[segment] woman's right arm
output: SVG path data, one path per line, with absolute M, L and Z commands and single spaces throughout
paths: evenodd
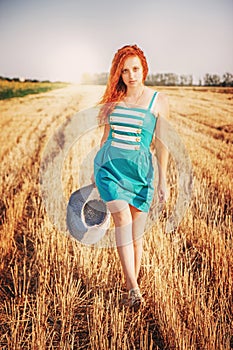
M 105 124 L 104 129 L 103 135 L 101 139 L 100 145 L 100 149 L 101 148 L 107 139 L 109 134 L 110 129 L 110 125 L 109 124 Z
M 109 124 L 105 124 L 104 129 L 103 136 L 102 136 L 100 144 L 100 149 L 103 146 L 107 139 L 109 134 L 110 129 L 110 125 Z M 92 173 L 91 178 L 90 178 L 92 183 L 95 183 L 94 174 L 95 173 Z

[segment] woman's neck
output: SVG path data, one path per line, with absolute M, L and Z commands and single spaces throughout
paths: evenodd
M 144 93 L 145 88 L 143 84 L 141 87 L 134 88 L 129 90 L 127 90 L 127 92 L 123 99 L 123 101 L 127 107 L 130 107 L 130 105 L 137 105 L 141 100 Z
M 127 87 L 127 88 L 126 92 L 125 97 L 129 97 L 136 98 L 143 92 L 145 87 L 143 86 L 145 85 L 139 85 L 141 86 L 133 87 Z

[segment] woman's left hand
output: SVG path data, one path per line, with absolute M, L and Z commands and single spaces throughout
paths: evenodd
M 168 196 L 167 190 L 167 186 L 166 183 L 162 182 L 164 183 L 159 183 L 157 189 L 158 196 L 159 202 L 160 203 L 166 203 Z

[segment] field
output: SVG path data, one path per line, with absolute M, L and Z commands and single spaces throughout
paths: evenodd
M 0 79 L 0 100 L 2 100 L 14 97 L 21 97 L 25 96 L 29 94 L 35 94 L 48 91 L 59 88 L 64 87 L 68 85 L 67 83 L 58 82 L 54 83 L 47 81 L 41 82 L 33 81 L 35 82 L 30 81 L 26 82 L 18 81 L 9 81 L 5 79 Z
M 173 159 L 169 160 L 168 182 L 171 196 L 159 219 L 145 232 L 143 260 L 140 275 L 140 285 L 147 304 L 135 313 L 119 303 L 124 290 L 124 282 L 116 249 L 85 246 L 59 230 L 49 218 L 45 208 L 40 186 L 40 169 L 47 143 L 60 125 L 67 125 L 75 113 L 92 107 L 100 99 L 104 86 L 86 86 L 72 85 L 63 88 L 40 94 L 0 101 L 1 152 L 0 201 L 0 344 L 1 350 L 86 349 L 99 349 L 216 350 L 228 350 L 233 348 L 232 290 L 233 284 L 232 178 L 233 174 L 233 90 L 224 88 L 172 88 L 158 87 L 169 96 L 171 113 L 170 122 L 184 143 L 192 164 L 193 174 L 193 188 L 189 205 L 178 227 L 173 234 L 164 233 L 165 224 L 177 194 L 175 169 Z M 73 145 L 67 153 L 60 176 L 66 201 L 71 193 L 88 180 L 92 170 L 87 155 L 98 146 L 101 130 L 91 131 Z M 53 158 L 62 150 L 65 141 L 60 137 Z M 51 192 L 56 199 L 56 186 L 51 182 Z

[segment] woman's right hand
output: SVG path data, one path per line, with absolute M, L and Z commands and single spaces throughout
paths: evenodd
M 95 181 L 94 174 L 93 172 L 90 178 L 91 184 L 92 182 L 95 186 Z

